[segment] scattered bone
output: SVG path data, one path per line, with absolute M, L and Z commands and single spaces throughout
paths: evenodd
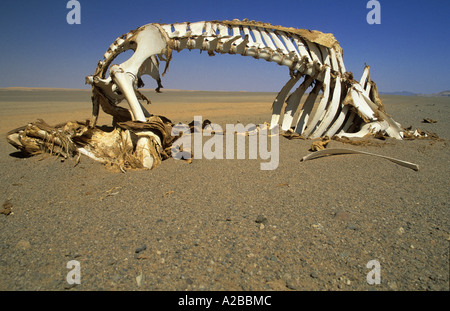
M 167 192 L 163 195 L 165 197 L 170 195 L 174 193 L 175 191 L 172 190 Z
M 422 122 L 423 123 L 437 123 L 437 121 L 429 118 L 424 118 Z
M 344 154 L 359 154 L 370 155 L 380 157 L 391 161 L 402 166 L 404 166 L 412 169 L 416 171 L 420 170 L 419 169 L 419 166 L 413 163 L 393 158 L 385 156 L 367 152 L 347 149 L 325 149 L 327 150 L 323 150 L 312 153 L 302 158 L 301 161 L 305 161 L 314 159 L 325 156 Z

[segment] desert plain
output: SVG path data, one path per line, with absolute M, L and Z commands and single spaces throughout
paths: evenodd
M 382 99 L 388 113 L 403 126 L 436 134 L 440 139 L 394 140 L 374 140 L 364 145 L 353 145 L 331 140 L 327 148 L 346 148 L 375 153 L 415 163 L 421 168 L 415 171 L 381 158 L 364 155 L 339 155 L 301 162 L 302 157 L 310 153 L 311 140 L 291 140 L 279 137 L 279 166 L 273 170 L 260 170 L 261 159 L 194 159 L 191 164 L 171 158 L 154 170 L 128 170 L 125 174 L 85 157 L 75 167 L 75 160 L 45 155 L 26 157 L 7 143 L 5 135 L 9 131 L 41 118 L 51 125 L 74 120 L 83 121 L 91 116 L 90 90 L 10 88 L 0 90 L 0 173 L 1 192 L 0 197 L 0 291 L 86 291 L 90 290 L 205 291 L 341 291 L 434 291 L 449 290 L 449 274 L 450 228 L 449 223 L 450 97 L 403 96 L 383 95 Z M 148 111 L 187 124 L 197 115 L 218 124 L 260 124 L 270 120 L 271 105 L 276 93 L 187 91 L 165 90 L 160 95 L 149 90 L 145 92 L 152 101 Z M 67 275 L 72 271 L 66 264 L 73 260 L 78 261 L 81 273 L 80 284 L 68 284 Z M 373 268 L 366 265 L 374 259 L 379 263 L 380 284 L 370 284 L 366 278 Z M 111 125 L 111 117 L 101 112 L 98 125 Z M 423 123 L 424 118 L 434 119 L 437 123 Z

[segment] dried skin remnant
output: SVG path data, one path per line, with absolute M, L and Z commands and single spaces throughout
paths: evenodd
M 168 120 L 162 117 L 152 116 L 143 123 L 129 121 L 125 122 L 119 122 L 117 127 L 108 132 L 99 128 L 90 126 L 86 123 L 78 122 L 69 122 L 52 127 L 41 120 L 31 123 L 24 127 L 9 132 L 7 136 L 8 142 L 18 149 L 25 153 L 32 155 L 44 153 L 48 153 L 64 157 L 64 158 L 84 155 L 102 163 L 108 164 L 121 170 L 146 168 L 151 169 L 159 166 L 161 162 L 171 156 L 171 148 L 173 138 L 170 134 L 173 124 Z M 148 138 L 145 142 L 141 140 L 139 136 L 143 131 Z
M 154 78 L 157 84 L 156 91 L 160 91 L 162 84 L 159 69 L 160 62 L 165 62 L 164 75 L 172 58 L 173 50 L 180 51 L 185 49 L 207 51 L 209 55 L 220 54 L 238 54 L 264 60 L 288 67 L 290 78 L 275 99 L 272 106 L 271 129 L 280 123 L 282 130 L 294 132 L 304 138 L 337 137 L 361 137 L 374 135 L 378 133 L 402 140 L 404 131 L 385 111 L 376 87 L 370 76 L 370 67 L 366 66 L 359 82 L 354 80 L 352 73 L 347 72 L 343 60 L 343 50 L 333 35 L 315 31 L 277 26 L 266 23 L 236 19 L 231 21 L 206 21 L 169 24 L 148 24 L 121 36 L 112 44 L 99 63 L 93 76 L 87 77 L 87 83 L 91 84 L 93 89 L 93 120 L 95 125 L 100 106 L 107 113 L 112 114 L 115 120 L 131 120 L 144 122 L 151 115 L 138 100 L 143 98 L 137 89 L 143 85 L 141 77 L 146 74 Z M 133 55 L 123 63 L 116 65 L 110 65 L 119 54 L 130 49 L 134 51 Z M 120 108 L 116 105 L 126 98 L 130 109 Z M 312 86 L 312 90 L 308 95 L 305 91 Z M 303 106 L 299 104 L 305 99 Z

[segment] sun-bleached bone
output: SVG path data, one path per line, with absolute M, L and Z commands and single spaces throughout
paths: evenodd
M 382 155 L 357 150 L 337 148 L 335 149 L 328 149 L 322 150 L 315 152 L 303 157 L 300 161 L 305 161 L 314 159 L 326 156 L 336 155 L 349 154 L 358 154 L 369 155 L 378 157 L 386 159 L 397 164 L 417 171 L 419 170 L 419 166 L 413 163 Z
M 300 111 L 296 124 L 294 131 L 299 134 L 302 135 L 304 130 L 305 130 L 310 114 L 313 109 L 315 102 L 316 99 L 322 87 L 321 83 L 317 83 L 309 94 L 305 102 Z
M 330 74 L 331 68 L 327 66 L 325 73 L 325 78 L 323 84 L 324 89 L 322 98 L 321 99 L 313 116 L 312 114 L 311 120 L 308 121 L 306 129 L 300 134 L 304 135 L 305 137 L 309 137 L 309 136 L 315 128 L 317 123 L 318 123 L 320 118 L 323 114 L 327 105 L 330 92 L 330 78 L 331 80 Z
M 307 41 L 307 44 L 311 55 L 313 60 L 314 61 L 320 64 L 323 64 L 323 62 L 321 54 L 318 46 L 315 44 L 311 42 Z
M 340 101 L 341 91 L 341 83 L 339 78 L 335 80 L 335 84 L 333 92 L 332 99 L 330 105 L 326 110 L 326 112 L 322 121 L 315 131 L 310 135 L 310 138 L 314 139 L 315 138 L 321 137 L 324 133 L 325 130 L 329 127 L 337 112 Z
M 295 47 L 291 40 L 288 38 L 284 32 L 278 32 L 279 35 L 282 39 L 286 47 L 289 52 L 289 53 L 293 53 L 297 55 L 299 59 L 301 57 L 298 51 Z
M 312 59 L 307 47 L 303 41 L 299 36 L 295 35 L 292 36 L 294 42 L 296 45 L 299 53 L 302 58 L 305 57 L 306 57 L 308 63 L 312 63 Z
M 251 30 L 255 38 L 255 43 L 256 43 L 258 48 L 262 49 L 266 47 L 265 43 L 263 42 L 261 32 L 255 27 L 251 27 Z
M 402 139 L 403 131 L 398 123 L 385 113 L 374 82 L 370 79 L 370 66 L 365 66 L 360 82 L 353 80 L 353 75 L 346 71 L 339 43 L 332 34 L 326 34 L 318 31 L 284 27 L 266 23 L 235 19 L 231 21 L 206 21 L 165 24 L 152 23 L 141 27 L 117 38 L 104 55 L 104 59 L 98 62 L 94 75 L 85 79 L 93 87 L 93 125 L 96 121 L 99 107 L 119 121 L 128 118 L 145 123 L 150 114 L 139 101 L 146 98 L 137 90 L 142 86 L 141 76 L 150 75 L 157 83 L 157 92 L 162 88 L 160 73 L 160 62 L 166 62 L 163 77 L 167 71 L 173 50 L 180 51 L 185 49 L 207 51 L 210 56 L 215 53 L 238 54 L 264 60 L 288 67 L 291 79 L 281 89 L 273 103 L 270 129 L 282 122 L 282 130 L 294 128 L 295 132 L 307 138 L 338 135 L 344 137 L 371 135 L 378 131 L 388 136 Z M 126 61 L 120 64 L 111 65 L 113 61 L 120 53 L 132 49 L 135 53 Z M 117 106 L 124 99 L 129 103 L 129 112 Z M 143 134 L 141 148 L 145 153 L 146 139 L 154 139 Z M 299 105 L 309 87 L 313 87 L 303 105 Z M 302 83 L 289 95 L 294 86 L 303 77 Z M 295 114 L 299 115 L 293 124 Z M 320 93 L 320 100 L 316 101 Z
M 262 37 L 265 42 L 267 47 L 274 51 L 276 50 L 276 47 L 273 42 L 270 36 L 266 30 L 264 28 L 258 27 L 259 32 L 261 33 Z
M 291 77 L 291 78 L 284 86 L 277 96 L 273 103 L 273 108 L 272 117 L 270 125 L 270 129 L 271 129 L 278 125 L 278 123 L 280 116 L 283 104 L 290 91 L 300 78 L 300 74 L 299 75 Z
M 275 32 L 270 29 L 266 30 L 273 41 L 277 49 L 281 50 L 283 54 L 289 54 L 289 52 L 284 45 Z
M 291 128 L 292 123 L 294 115 L 306 90 L 314 81 L 314 77 L 310 77 L 305 79 L 301 85 L 290 95 L 286 101 L 285 113 L 283 119 L 282 130 L 287 131 Z

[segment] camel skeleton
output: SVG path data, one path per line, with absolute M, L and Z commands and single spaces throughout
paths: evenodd
M 163 77 L 166 72 L 174 50 L 179 51 L 186 49 L 207 51 L 210 56 L 215 53 L 228 54 L 238 54 L 266 60 L 289 68 L 290 78 L 275 98 L 270 125 L 271 129 L 282 120 L 281 129 L 285 131 L 291 129 L 306 138 L 316 138 L 324 136 L 360 137 L 379 132 L 401 140 L 403 135 L 400 125 L 387 115 L 379 97 L 375 84 L 370 77 L 370 67 L 366 66 L 359 82 L 355 81 L 351 73 L 347 72 L 343 60 L 343 50 L 333 35 L 315 31 L 277 26 L 266 23 L 235 19 L 231 21 L 208 21 L 167 24 L 147 24 L 117 38 L 104 55 L 104 59 L 99 62 L 94 75 L 86 78 L 87 83 L 93 86 L 93 120 L 95 124 L 98 115 L 99 107 L 119 120 L 128 118 L 144 122 L 150 115 L 138 99 L 147 99 L 137 90 L 142 84 L 141 76 L 148 75 L 155 79 L 158 85 L 156 92 L 162 88 L 159 66 L 160 61 L 166 62 Z M 126 61 L 117 65 L 112 65 L 113 60 L 121 53 L 131 49 L 135 53 Z M 126 98 L 130 107 L 129 111 L 116 105 Z M 303 82 L 290 94 L 293 87 L 303 77 Z M 307 99 L 301 108 L 299 103 L 305 95 Z M 305 94 L 306 90 L 313 85 L 312 92 Z M 109 68 L 110 77 L 106 77 Z M 295 113 L 299 116 L 294 120 Z
M 131 167 L 153 168 L 170 155 L 168 149 L 176 138 L 169 132 L 173 125 L 170 120 L 162 116 L 155 116 L 145 109 L 141 101 L 151 101 L 138 90 L 143 86 L 142 76 L 148 75 L 157 81 L 157 93 L 162 88 L 160 62 L 166 62 L 162 77 L 167 71 L 174 51 L 193 50 L 207 51 L 208 55 L 223 54 L 239 54 L 289 67 L 289 79 L 274 99 L 269 128 L 277 133 L 280 126 L 283 136 L 308 139 L 340 137 L 352 138 L 379 135 L 400 139 L 414 137 L 426 137 L 426 134 L 409 132 L 387 114 L 379 96 L 376 84 L 370 79 L 370 66 L 365 66 L 360 82 L 353 79 L 353 74 L 345 69 L 342 49 L 333 35 L 318 31 L 271 25 L 267 23 L 235 19 L 231 21 L 207 21 L 167 24 L 153 23 L 142 26 L 117 38 L 98 63 L 94 74 L 86 77 L 86 83 L 92 85 L 92 118 L 85 123 L 73 122 L 51 128 L 41 120 L 8 133 L 8 141 L 17 148 L 32 154 L 48 149 L 52 154 L 55 150 L 66 157 L 70 154 L 84 154 L 98 161 L 117 162 L 121 169 L 132 162 Z M 114 132 L 106 132 L 96 127 L 100 106 L 104 112 L 113 116 Z M 131 57 L 121 64 L 112 64 L 119 55 L 128 50 L 134 51 Z M 123 99 L 127 101 L 130 109 L 119 106 Z M 339 149 L 332 154 L 338 154 L 344 152 Z

